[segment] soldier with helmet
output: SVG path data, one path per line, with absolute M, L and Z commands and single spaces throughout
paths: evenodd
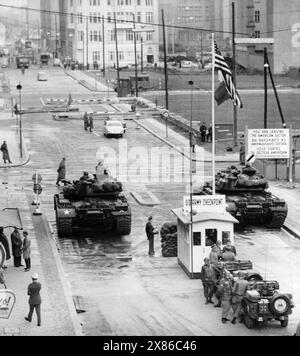
M 234 284 L 232 291 L 232 305 L 234 313 L 234 316 L 231 322 L 233 324 L 235 324 L 237 319 L 241 316 L 243 298 L 244 298 L 249 287 L 249 286 L 248 282 L 243 278 L 245 277 L 243 272 L 239 270 L 238 274 L 238 278 L 236 282 Z

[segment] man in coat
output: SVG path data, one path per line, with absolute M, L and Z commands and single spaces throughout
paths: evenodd
M 32 282 L 33 283 L 29 284 L 27 293 L 29 296 L 29 313 L 27 317 L 25 317 L 26 322 L 27 321 L 31 323 L 34 310 L 35 309 L 36 311 L 38 324 L 36 325 L 41 326 L 41 298 L 40 293 L 41 287 L 41 283 L 38 282 L 38 275 L 39 274 L 35 273 L 32 275 Z
M 231 243 L 231 241 L 229 238 L 226 242 L 226 244 L 223 248 L 223 252 L 225 252 L 225 250 L 229 250 L 234 253 L 235 257 L 237 254 L 236 250 L 235 245 L 234 247 Z
M 84 116 L 83 120 L 84 118 L 84 130 L 87 131 L 88 129 L 88 116 L 87 112 L 85 112 Z
M 93 118 L 92 114 L 89 114 L 88 121 L 89 131 L 92 132 L 93 132 L 94 125 L 93 124 Z
M 244 275 L 242 271 L 238 272 L 238 280 L 234 283 L 232 291 L 232 305 L 234 313 L 231 323 L 234 324 L 236 323 L 236 319 L 240 317 L 241 315 L 242 306 L 242 302 L 244 298 L 249 287 L 249 282 L 244 279 Z
M 210 304 L 208 303 L 214 304 L 212 300 L 213 295 L 215 288 L 217 279 L 216 276 L 215 270 L 211 264 L 209 258 L 204 258 L 204 265 L 202 266 L 201 273 L 201 277 L 203 286 L 204 294 L 206 300 L 205 304 Z
M 5 250 L 6 254 L 6 261 L 10 259 L 11 258 L 9 244 L 8 240 L 5 234 L 4 233 L 4 228 L 2 227 L 0 227 L 0 242 L 3 246 Z M 5 266 L 1 267 L 4 268 L 8 268 Z
M 8 161 L 11 165 L 12 163 L 10 159 L 8 148 L 6 141 L 3 141 L 3 145 L 2 143 L 0 150 L 2 151 L 4 164 L 6 164 L 6 161 Z
M 56 185 L 59 186 L 59 183 L 63 180 L 65 179 L 66 175 L 66 158 L 62 158 L 62 159 L 59 165 L 58 170 L 57 169 L 58 175 Z
M 221 321 L 225 324 L 228 321 L 230 321 L 229 316 L 232 310 L 232 306 L 231 302 L 232 294 L 233 280 L 232 276 L 230 272 L 225 270 L 224 275 L 220 282 L 220 286 L 222 290 L 221 300 L 222 310 L 222 317 Z
M 31 241 L 27 231 L 24 231 L 23 234 L 24 238 L 23 243 L 23 249 L 22 247 L 23 253 L 23 258 L 25 262 L 26 267 L 25 268 L 25 272 L 26 272 L 30 271 L 31 265 Z
M 145 229 L 148 241 L 149 241 L 149 256 L 153 256 L 155 254 L 154 247 L 154 235 L 159 233 L 158 232 L 155 228 L 154 228 L 152 224 L 153 218 L 154 217 L 150 216 L 146 225 Z
M 13 232 L 11 235 L 12 253 L 14 260 L 14 265 L 15 267 L 19 267 L 24 266 L 21 264 L 22 250 L 22 239 L 18 229 L 15 227 Z

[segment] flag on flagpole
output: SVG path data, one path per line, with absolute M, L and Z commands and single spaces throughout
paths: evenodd
M 214 65 L 221 75 L 223 82 L 217 89 L 215 93 L 215 99 L 218 105 L 222 104 L 225 101 L 230 98 L 232 99 L 235 105 L 241 108 L 243 107 L 243 105 L 239 95 L 234 85 L 233 80 L 232 73 L 225 59 L 222 55 L 215 41 L 214 44 L 214 56 L 215 60 Z

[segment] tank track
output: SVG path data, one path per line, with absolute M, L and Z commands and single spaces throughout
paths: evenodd
M 72 220 L 70 219 L 57 219 L 57 228 L 58 236 L 59 238 L 70 237 L 72 234 Z
M 268 228 L 275 229 L 279 229 L 282 227 L 287 216 L 287 214 L 283 212 L 275 212 L 277 211 L 273 212 L 272 216 L 269 223 L 265 226 Z
M 115 232 L 119 235 L 129 235 L 131 232 L 131 215 L 121 215 L 116 218 L 116 225 Z

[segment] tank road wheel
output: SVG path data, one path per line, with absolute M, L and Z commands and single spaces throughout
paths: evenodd
M 275 212 L 277 211 L 273 212 L 272 213 L 270 217 L 267 221 L 266 223 L 266 227 L 272 229 L 279 229 L 282 227 L 287 215 L 286 213 L 282 212 Z
M 246 314 L 244 320 L 245 324 L 248 329 L 253 329 L 254 325 L 254 320 L 251 318 L 250 318 L 248 314 Z
M 58 236 L 59 238 L 70 237 L 72 234 L 72 219 L 57 219 L 57 228 Z
M 115 230 L 118 235 L 129 235 L 131 232 L 131 215 L 121 215 L 116 218 L 116 228 Z

